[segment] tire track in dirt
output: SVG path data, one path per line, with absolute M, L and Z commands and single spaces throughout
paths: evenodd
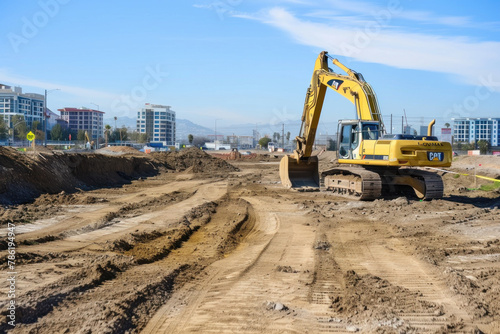
M 52 219 L 52 224 L 42 225 L 43 231 L 30 233 L 29 229 L 26 234 L 22 235 L 22 239 L 28 241 L 32 240 L 35 241 L 40 238 L 40 233 L 44 236 L 51 235 L 64 237 L 83 230 L 90 230 L 98 228 L 99 224 L 107 223 L 115 218 L 138 213 L 144 208 L 159 209 L 164 205 L 181 200 L 186 199 L 187 192 L 195 192 L 197 187 L 204 183 L 199 181 L 181 185 L 166 185 L 153 188 L 155 192 L 151 194 L 151 189 L 142 191 L 132 190 L 133 194 L 127 194 L 103 204 L 95 205 L 89 205 L 67 206 L 64 215 L 58 219 Z M 24 226 L 21 226 L 21 235 Z M 67 228 L 71 225 L 71 229 Z
M 238 300 L 245 303 L 245 295 L 234 299 L 225 296 L 229 290 L 241 281 L 241 277 L 254 265 L 262 255 L 275 235 L 279 223 L 275 217 L 269 217 L 263 221 L 259 210 L 256 221 L 246 237 L 232 254 L 228 257 L 213 264 L 205 271 L 206 277 L 187 285 L 169 300 L 152 319 L 142 333 L 175 333 L 195 331 L 202 328 L 204 332 L 218 331 L 222 333 L 228 330 L 226 317 L 232 317 L 233 311 L 241 307 L 236 304 Z M 226 315 L 221 313 L 211 314 L 210 303 L 217 303 L 225 300 L 230 302 L 232 311 Z M 246 285 L 245 289 L 238 289 L 243 294 L 251 295 L 255 287 Z M 250 199 L 249 202 L 255 207 L 255 200 Z M 210 318 L 218 323 L 208 323 Z M 203 309 L 207 303 L 209 309 Z
M 206 277 L 186 286 L 169 300 L 152 319 L 142 333 L 241 333 L 287 332 L 294 333 L 317 332 L 320 324 L 310 312 L 308 300 L 309 290 L 307 286 L 311 282 L 314 265 L 312 242 L 314 238 L 314 233 L 304 212 L 296 212 L 297 206 L 289 202 L 277 201 L 269 196 L 245 198 L 255 207 L 260 209 L 256 212 L 256 221 L 253 229 L 230 256 L 213 264 L 205 270 Z M 325 313 L 329 305 L 319 305 Z
M 225 251 L 230 251 L 234 242 L 239 238 L 238 233 L 244 233 L 253 215 L 249 210 L 247 202 L 236 200 L 231 200 L 226 197 L 219 200 L 215 212 L 212 205 L 202 205 L 194 210 L 201 212 L 190 221 L 192 234 L 182 241 L 171 240 L 172 248 L 165 258 L 159 259 L 154 258 L 146 264 L 129 263 L 119 268 L 107 279 L 96 282 L 91 289 L 80 289 L 77 280 L 70 280 L 69 284 L 74 289 L 57 298 L 55 304 L 47 308 L 43 298 L 36 301 L 40 305 L 44 305 L 44 311 L 36 313 L 40 317 L 34 325 L 24 324 L 19 327 L 22 332 L 31 331 L 51 333 L 55 330 L 74 329 L 78 328 L 83 332 L 85 328 L 102 333 L 111 333 L 120 332 L 144 326 L 156 309 L 169 298 L 171 290 L 177 285 L 181 286 L 206 266 L 222 256 Z M 64 319 L 64 315 L 71 311 L 73 315 L 72 319 Z M 159 246 L 164 245 L 164 241 L 159 237 L 156 241 Z M 227 238 L 236 234 L 231 241 Z M 48 297 L 47 301 L 56 299 Z
M 419 260 L 405 251 L 405 245 L 391 233 L 387 226 L 373 221 L 359 221 L 354 222 L 341 223 L 328 235 L 335 240 L 331 249 L 336 260 L 343 272 L 352 270 L 359 275 L 369 274 L 386 280 L 393 285 L 418 294 L 418 301 L 428 303 L 430 312 L 426 312 L 412 306 L 418 304 L 412 295 L 404 292 L 391 305 L 396 315 L 411 327 L 423 333 L 432 333 L 441 328 L 464 321 L 465 325 L 470 324 L 471 320 L 466 311 L 459 307 L 460 303 L 449 290 L 443 279 L 435 273 L 435 269 L 428 264 Z M 435 308 L 440 305 L 440 309 Z
M 103 250 L 107 241 L 116 239 L 121 235 L 125 235 L 134 231 L 148 232 L 154 230 L 159 230 L 172 227 L 188 210 L 201 204 L 220 198 L 226 191 L 224 182 L 218 182 L 207 184 L 207 182 L 196 182 L 188 187 L 180 188 L 182 195 L 172 195 L 172 193 L 179 190 L 170 191 L 169 187 L 158 188 L 158 193 L 163 193 L 167 198 L 165 203 L 160 203 L 150 211 L 141 209 L 149 206 L 162 195 L 158 195 L 153 198 L 130 204 L 116 208 L 106 208 L 97 213 L 79 214 L 71 219 L 88 222 L 77 229 L 67 229 L 59 233 L 53 241 L 45 245 L 36 245 L 37 251 L 48 252 L 59 252 L 78 251 L 90 246 L 90 249 Z M 133 207 L 132 212 L 128 212 L 127 206 Z M 173 200 L 168 200 L 169 196 L 173 196 Z M 29 245 L 25 250 L 30 251 Z M 68 224 L 68 226 L 75 226 L 75 224 Z

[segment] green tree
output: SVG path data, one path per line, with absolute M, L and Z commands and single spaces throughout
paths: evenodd
M 141 143 L 146 143 L 148 139 L 148 137 L 146 133 L 140 133 L 139 135 L 138 142 Z
M 208 138 L 200 136 L 197 136 L 193 141 L 193 145 L 197 147 L 203 147 L 205 143 L 211 141 Z
M 0 140 L 4 140 L 8 138 L 8 129 L 7 125 L 4 120 L 3 117 L 0 117 Z
M 45 134 L 41 126 L 41 122 L 39 121 L 33 121 L 31 128 L 31 130 L 35 135 L 36 139 L 41 140 L 45 139 Z
M 78 130 L 77 136 L 77 140 L 82 142 L 86 142 L 86 140 L 85 131 L 83 130 Z
M 459 151 L 463 150 L 463 143 L 461 142 L 456 142 L 455 144 L 454 142 L 454 146 L 453 144 L 455 150 Z
M 111 128 L 112 127 L 108 124 L 106 124 L 105 127 L 105 144 L 107 148 L 108 144 L 108 141 L 109 135 Z
M 26 139 L 26 136 L 28 132 L 28 129 L 25 121 L 24 116 L 18 115 L 16 115 L 12 117 L 11 122 L 14 127 L 15 134 L 15 138 L 20 139 Z
M 132 141 L 138 141 L 140 133 L 136 131 L 134 131 L 129 134 L 129 139 Z
M 489 150 L 490 146 L 490 143 L 488 141 L 484 140 L 479 140 L 477 143 L 479 149 L 481 154 L 487 154 Z
M 445 126 L 447 129 L 450 128 L 450 124 L 449 123 L 445 123 Z
M 119 129 L 120 135 L 120 141 L 127 141 L 129 139 L 128 132 L 127 128 L 125 126 L 121 126 L 123 127 Z
M 289 130 L 286 135 L 287 144 L 289 142 L 291 134 Z
M 189 144 L 192 144 L 194 139 L 194 136 L 191 134 L 189 134 L 188 137 Z
M 271 139 L 267 137 L 264 137 L 260 139 L 258 143 L 262 148 L 267 148 L 269 143 L 270 141 L 271 143 Z
M 334 139 L 329 138 L 328 137 L 327 142 L 326 150 L 331 151 L 335 151 L 336 149 L 336 141 L 332 140 Z
M 475 149 L 475 145 L 472 141 L 471 143 L 464 143 L 462 147 L 463 147 L 464 150 L 473 150 Z
M 51 138 L 53 140 L 62 140 L 63 138 L 63 130 L 61 125 L 56 123 L 50 132 Z
M 119 142 L 128 140 L 128 135 L 127 128 L 123 126 L 124 127 L 116 129 L 111 133 L 109 141 L 112 142 Z

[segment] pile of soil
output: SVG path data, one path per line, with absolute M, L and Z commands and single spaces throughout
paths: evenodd
M 147 158 L 137 157 L 114 157 L 97 154 L 71 154 L 59 153 L 45 154 L 21 153 L 12 148 L 0 147 L 0 200 L 0 204 L 6 205 L 29 202 L 44 193 L 53 194 L 60 193 L 61 191 L 72 192 L 79 189 L 87 189 L 95 187 L 103 187 L 127 183 L 133 179 L 143 176 L 150 176 L 158 174 L 158 167 Z
M 210 156 L 216 157 L 220 159 L 226 160 L 243 161 L 252 162 L 267 161 L 265 162 L 274 161 L 282 158 L 282 155 L 266 154 L 260 154 L 254 153 L 243 155 L 241 154 L 236 156 L 236 158 L 232 157 L 230 153 L 210 153 Z
M 173 169 L 179 172 L 188 170 L 194 173 L 226 173 L 240 170 L 238 168 L 221 159 L 216 158 L 197 148 L 192 147 L 180 151 L 168 152 L 158 152 L 152 153 L 153 159 L 169 168 Z
M 143 153 L 132 147 L 126 146 L 110 146 L 97 150 L 96 153 L 108 155 L 115 155 L 134 154 L 143 154 Z

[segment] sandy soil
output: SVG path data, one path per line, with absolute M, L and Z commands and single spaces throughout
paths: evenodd
M 478 190 L 472 177 L 441 172 L 445 182 L 445 197 L 439 200 L 421 201 L 396 195 L 371 202 L 359 202 L 340 198 L 324 192 L 296 192 L 281 188 L 278 175 L 279 157 L 272 155 L 223 160 L 192 149 L 177 153 L 146 155 L 125 151 L 120 155 L 62 156 L 55 154 L 17 156 L 13 151 L 1 152 L 0 166 L 11 178 L 0 182 L 0 197 L 4 201 L 0 213 L 0 248 L 6 250 L 7 223 L 16 224 L 16 328 L 6 324 L 8 283 L 0 284 L 0 332 L 19 333 L 428 333 L 500 333 L 500 198 L 497 190 Z M 481 164 L 494 179 L 500 175 L 497 157 L 459 157 L 451 169 L 462 173 L 471 164 Z M 332 153 L 326 152 L 319 156 L 322 170 L 331 165 Z M 4 275 L 8 272 L 6 251 L 2 251 L 0 261 Z M 19 186 L 23 194 L 8 204 L 9 195 Z M 29 173 L 47 172 L 42 180 Z M 59 168 L 57 173 L 49 167 L 53 162 Z M 101 178 L 88 172 L 101 170 Z M 110 173 L 119 164 L 121 173 Z

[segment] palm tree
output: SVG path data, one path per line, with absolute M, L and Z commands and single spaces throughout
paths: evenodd
M 106 126 L 105 124 L 105 128 L 106 142 L 106 147 L 108 147 L 108 138 L 109 132 L 111 129 L 111 127 L 108 123 Z

